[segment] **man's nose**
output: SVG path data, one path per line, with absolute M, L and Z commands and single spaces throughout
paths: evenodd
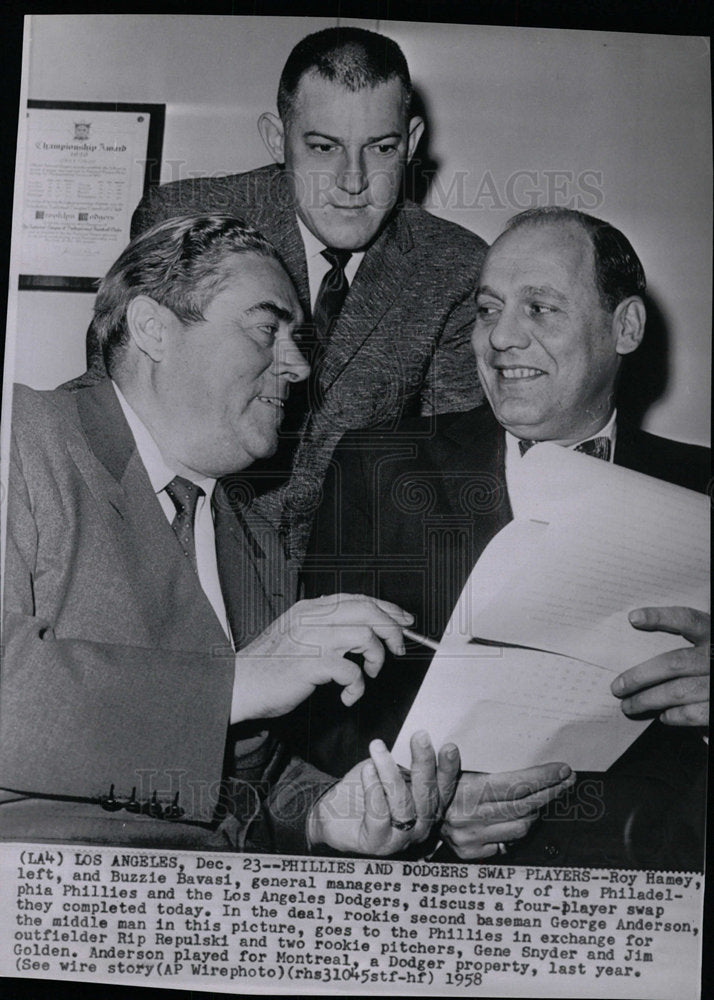
M 531 338 L 528 329 L 528 322 L 526 317 L 517 313 L 517 311 L 504 309 L 493 322 L 489 330 L 489 343 L 494 350 L 505 351 L 511 348 L 523 349 L 529 346 Z
M 278 374 L 284 376 L 289 382 L 297 382 L 305 380 L 310 372 L 310 366 L 307 360 L 300 350 L 292 335 L 277 340 L 275 347 L 275 367 Z
M 337 186 L 350 195 L 359 195 L 367 186 L 367 176 L 361 151 L 356 150 L 352 151 L 347 150 L 345 154 L 342 167 L 337 177 Z

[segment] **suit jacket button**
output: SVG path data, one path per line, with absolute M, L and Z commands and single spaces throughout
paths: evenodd
M 122 807 L 122 803 L 114 797 L 114 786 L 113 783 L 110 787 L 109 794 L 106 796 L 102 796 L 99 800 L 101 808 L 107 811 L 117 811 Z
M 142 810 L 148 816 L 159 819 L 163 817 L 163 809 L 157 798 L 157 792 L 154 790 L 151 801 L 145 804 Z
M 178 803 L 179 797 L 179 793 L 177 792 L 171 805 L 168 806 L 164 812 L 164 819 L 180 819 L 184 814 L 184 810 Z
M 544 852 L 546 856 L 550 858 L 554 858 L 558 856 L 560 852 L 560 849 L 558 845 L 554 843 L 547 843 L 544 847 Z
M 135 813 L 139 813 L 141 810 L 141 805 L 136 798 L 136 789 L 135 786 L 132 790 L 131 797 L 124 807 L 128 812 Z

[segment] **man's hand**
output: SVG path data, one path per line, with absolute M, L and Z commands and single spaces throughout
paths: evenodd
M 658 655 L 631 668 L 619 675 L 611 685 L 612 694 L 622 699 L 622 711 L 628 715 L 656 712 L 663 723 L 682 726 L 707 726 L 709 721 L 710 617 L 704 612 L 684 607 L 646 607 L 629 612 L 630 623 L 636 628 L 648 631 L 664 631 L 681 635 L 693 645 Z
M 372 678 L 378 674 L 384 661 L 384 644 L 396 655 L 404 655 L 402 628 L 413 622 L 413 616 L 389 602 L 358 595 L 339 594 L 311 600 L 299 601 L 237 655 L 230 722 L 275 717 L 288 713 L 310 695 L 316 686 L 333 680 L 343 686 L 342 701 L 347 705 L 353 704 L 364 692 L 363 671 Z M 346 653 L 358 654 L 363 660 L 362 667 L 344 657 Z
M 403 851 L 412 844 L 423 842 L 442 817 L 454 792 L 459 775 L 460 761 L 457 746 L 446 744 L 440 751 L 437 759 L 427 733 L 419 731 L 411 737 L 411 782 L 406 780 L 381 740 L 370 743 L 370 759 L 355 766 L 313 806 L 309 819 L 309 839 L 313 849 L 325 845 L 343 852 L 385 856 Z
M 491 774 L 470 772 L 463 773 L 441 828 L 442 836 L 459 858 L 485 858 L 498 853 L 498 845 L 520 839 L 526 835 L 537 818 L 541 809 L 573 785 L 576 777 L 568 765 L 560 763 L 549 763 L 517 771 Z

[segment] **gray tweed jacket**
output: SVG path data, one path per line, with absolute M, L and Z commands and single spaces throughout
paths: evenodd
M 79 389 L 42 392 L 15 386 L 4 583 L 3 678 L 0 697 L 0 838 L 131 844 L 138 846 L 306 851 L 305 819 L 312 803 L 334 780 L 293 757 L 259 725 L 227 726 L 233 685 L 234 653 L 157 500 L 109 379 Z M 225 519 L 218 542 L 242 607 L 243 646 L 294 602 L 294 579 L 272 528 L 254 515 Z M 167 814 L 177 794 L 182 816 Z M 224 490 L 215 499 L 227 503 L 232 499 Z
M 462 227 L 433 216 L 409 200 L 395 211 L 365 256 L 351 286 L 323 357 L 310 382 L 294 393 L 283 424 L 281 447 L 273 460 L 251 471 L 250 488 L 258 495 L 255 505 L 270 521 L 289 527 L 294 556 L 304 551 L 324 476 L 335 446 L 343 433 L 377 426 L 394 427 L 405 417 L 469 409 L 483 400 L 469 338 L 475 318 L 474 292 L 486 246 L 485 241 Z M 237 175 L 187 179 L 152 189 L 139 205 L 132 220 L 132 235 L 177 214 L 228 212 L 255 226 L 276 246 L 295 285 L 306 316 L 310 317 L 310 297 L 304 248 L 284 171 L 273 165 Z

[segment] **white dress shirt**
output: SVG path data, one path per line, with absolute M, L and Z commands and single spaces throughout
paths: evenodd
M 331 268 L 329 261 L 321 254 L 326 247 L 304 224 L 298 216 L 297 221 L 304 245 L 307 264 L 311 309 L 314 309 L 315 302 L 322 280 Z M 345 275 L 350 286 L 366 252 L 362 251 L 353 253 L 345 267 Z
M 212 606 L 227 637 L 231 637 L 229 625 L 219 579 L 215 546 L 215 535 L 211 501 L 216 479 L 195 476 L 190 479 L 204 491 L 204 495 L 198 497 L 194 523 L 194 535 L 197 569 L 200 584 Z M 157 444 L 146 427 L 124 397 L 116 383 L 112 382 L 118 399 L 134 439 L 138 452 L 167 520 L 172 523 L 176 514 L 176 507 L 164 488 L 178 474 L 188 478 L 183 472 L 179 473 L 166 463 Z

